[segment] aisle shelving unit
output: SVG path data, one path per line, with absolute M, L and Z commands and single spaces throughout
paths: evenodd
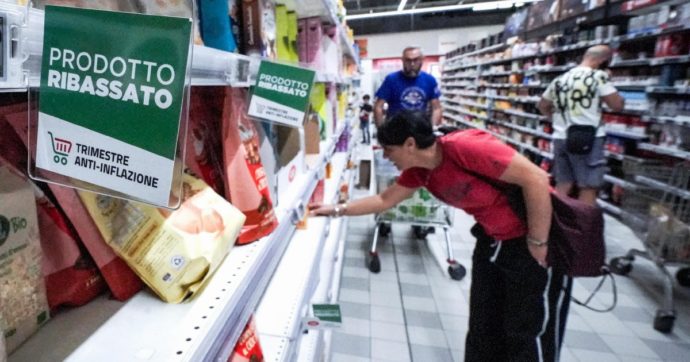
M 307 221 L 307 229 L 297 231 L 289 245 L 273 278 L 257 309 L 256 316 L 257 329 L 260 336 L 259 340 L 264 350 L 264 356 L 267 361 L 293 361 L 300 350 L 306 353 L 306 349 L 311 343 L 314 353 L 318 348 L 319 342 L 317 333 L 303 334 L 303 320 L 309 313 L 309 308 L 318 291 L 327 290 L 334 281 L 332 273 L 322 273 L 322 263 L 334 257 L 332 253 L 338 244 L 344 242 L 343 233 L 347 219 L 333 219 L 325 217 L 310 217 Z M 326 180 L 324 196 L 325 202 L 333 202 L 343 181 L 351 179 L 352 171 L 346 168 L 351 154 L 343 152 L 334 155 L 331 161 L 334 172 L 331 178 Z M 317 337 L 316 341 L 311 339 Z
M 551 128 L 548 121 L 540 115 L 534 106 L 551 79 L 575 66 L 575 58 L 591 46 L 608 43 L 615 49 L 637 43 L 641 40 L 654 41 L 660 36 L 690 31 L 687 24 L 614 36 L 606 39 L 582 40 L 575 43 L 538 51 L 536 54 L 511 56 L 503 51 L 509 47 L 506 43 L 497 44 L 476 50 L 462 52 L 465 47 L 450 53 L 444 63 L 441 85 L 444 105 L 444 116 L 448 121 L 461 124 L 465 127 L 477 127 L 489 130 L 508 142 L 514 144 L 536 156 L 536 160 L 550 155 L 541 140 L 551 143 Z M 538 39 L 550 34 L 577 27 L 581 30 L 607 23 L 624 23 L 630 16 L 643 15 L 657 10 L 664 5 L 678 5 L 683 1 L 671 0 L 649 7 L 637 9 L 626 13 L 622 11 L 623 4 L 609 1 L 601 8 L 591 10 L 574 18 L 565 19 L 522 34 L 528 40 Z M 650 143 L 652 136 L 635 131 L 607 126 L 606 133 L 633 143 L 636 149 L 657 154 L 657 157 L 670 156 L 682 160 L 690 160 L 690 151 Z M 690 94 L 687 86 L 660 86 L 653 82 L 658 77 L 645 80 L 611 79 L 620 91 L 646 92 L 648 98 L 669 96 L 682 97 Z M 678 55 L 635 59 L 613 59 L 612 68 L 647 68 L 651 70 L 670 64 L 685 65 L 690 62 L 690 55 Z M 639 117 L 648 124 L 673 124 L 686 127 L 690 124 L 690 117 L 678 115 L 659 115 L 652 110 L 635 108 L 617 112 L 604 110 L 605 114 Z M 568 64 L 556 65 L 543 60 L 552 56 L 568 60 Z M 523 82 L 516 82 L 513 76 L 526 76 Z M 497 102 L 505 102 L 498 107 Z
M 338 186 L 333 184 L 352 172 L 340 172 L 351 153 L 335 152 L 336 144 L 344 132 L 350 132 L 349 120 L 339 120 L 335 133 L 320 145 L 321 152 L 304 172 L 297 175 L 287 192 L 290 196 L 274 210 L 280 224 L 273 233 L 251 244 L 233 248 L 201 292 L 190 300 L 180 304 L 166 304 L 146 288 L 124 303 L 100 297 L 83 307 L 60 312 L 9 357 L 11 362 L 68 360 L 75 361 L 115 360 L 120 361 L 146 360 L 151 361 L 196 361 L 227 360 L 250 316 L 255 313 L 260 321 L 266 315 L 289 324 L 293 332 L 299 330 L 301 316 L 316 287 L 315 271 L 320 269 L 323 250 L 342 253 L 342 247 L 327 246 L 342 240 L 342 232 L 334 232 L 346 225 L 345 219 L 311 218 L 307 230 L 296 230 L 296 225 L 307 213 L 307 204 L 328 163 L 332 164 L 337 175 L 327 183 L 326 195 L 333 195 Z M 196 86 L 235 86 L 244 87 L 252 85 L 261 59 L 221 51 L 196 44 L 192 49 L 191 85 Z M 337 27 L 342 54 L 356 62 L 357 57 L 333 6 L 334 2 L 326 0 L 296 1 L 299 17 L 318 16 Z M 284 300 L 285 276 L 291 279 L 296 268 L 303 267 L 302 284 L 289 289 L 296 294 L 294 309 L 267 306 L 271 296 L 280 295 L 279 300 Z M 267 356 L 281 356 L 276 351 L 282 343 L 286 351 L 297 351 L 298 340 L 273 336 L 261 330 L 261 341 Z M 347 78 L 337 74 L 317 73 L 316 82 L 347 83 Z M 42 38 L 42 30 L 31 29 L 32 41 Z M 30 65 L 41 64 L 39 54 L 32 54 Z M 29 77 L 29 87 L 38 85 L 38 77 Z M 309 253 L 309 261 L 303 259 Z M 330 236 L 338 234 L 337 240 Z

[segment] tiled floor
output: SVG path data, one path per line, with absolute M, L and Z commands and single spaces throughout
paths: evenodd
M 342 328 L 333 333 L 331 361 L 336 362 L 381 361 L 412 361 L 429 362 L 462 361 L 468 318 L 469 276 L 458 282 L 448 278 L 445 265 L 438 262 L 444 260 L 441 229 L 427 237 L 428 241 L 415 240 L 408 225 L 394 225 L 391 235 L 378 246 L 383 270 L 377 274 L 371 273 L 366 267 L 365 257 L 371 242 L 375 225 L 371 215 L 351 219 L 347 242 L 340 298 L 344 319 Z M 675 285 L 674 289 L 677 317 L 672 334 L 662 334 L 652 329 L 652 321 L 663 294 L 661 275 L 650 262 L 639 258 L 634 263 L 633 271 L 626 277 L 617 276 L 618 304 L 614 311 L 607 313 L 596 313 L 572 303 L 561 361 L 690 361 L 690 289 Z M 456 212 L 455 224 L 451 233 L 455 256 L 469 271 L 474 240 L 467 231 L 474 221 L 463 212 Z M 607 216 L 606 223 L 607 250 L 610 257 L 622 255 L 631 247 L 642 248 L 640 241 L 624 226 L 614 219 Z M 595 279 L 579 278 L 575 281 L 573 295 L 580 299 L 586 298 L 597 283 Z M 607 284 L 595 297 L 595 305 L 602 307 L 611 302 L 611 287 Z

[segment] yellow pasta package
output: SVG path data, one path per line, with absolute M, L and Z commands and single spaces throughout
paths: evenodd
M 159 209 L 149 205 L 81 191 L 80 196 L 106 242 L 139 276 L 164 302 L 179 303 L 196 293 L 215 271 L 234 243 L 245 220 L 245 215 L 216 193 L 201 180 L 186 174 L 183 181 L 183 202 L 178 210 Z

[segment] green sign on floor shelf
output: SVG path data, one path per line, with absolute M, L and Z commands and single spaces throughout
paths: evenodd
M 312 307 L 313 317 L 306 317 L 305 321 L 305 325 L 308 329 L 331 328 L 336 328 L 342 326 L 342 319 L 341 310 L 339 304 L 313 304 Z
M 315 72 L 308 69 L 266 61 L 261 61 L 256 85 L 252 89 L 252 94 L 248 114 L 253 117 L 294 127 L 302 126 L 315 76 Z
M 168 206 L 172 184 L 187 68 L 191 29 L 191 19 L 51 6 L 46 6 L 36 151 L 36 167 L 112 190 L 161 206 Z

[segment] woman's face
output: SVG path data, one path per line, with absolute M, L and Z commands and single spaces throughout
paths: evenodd
M 395 165 L 397 169 L 402 171 L 409 167 L 407 157 L 405 157 L 405 153 L 404 149 L 402 145 L 388 145 L 382 147 L 384 152 L 383 151 L 383 156 L 391 161 Z

